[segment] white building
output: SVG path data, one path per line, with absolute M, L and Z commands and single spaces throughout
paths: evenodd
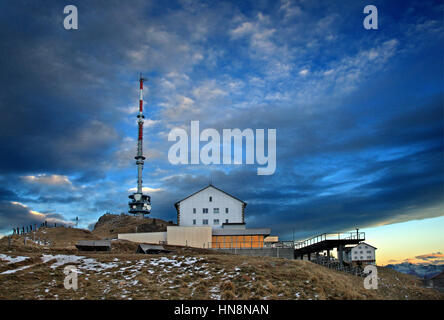
M 221 228 L 223 224 L 244 224 L 244 211 L 246 204 L 245 202 L 217 188 L 210 184 L 210 185 L 175 203 L 175 207 L 177 211 L 177 222 L 178 226 L 210 226 L 213 228 Z
M 365 264 L 376 264 L 376 257 L 375 252 L 378 249 L 364 242 L 362 242 L 354 247 L 350 248 L 345 248 L 344 257 L 344 261 L 349 263 L 358 264 L 356 263 Z

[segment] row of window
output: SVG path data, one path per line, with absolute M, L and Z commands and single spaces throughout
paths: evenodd
M 371 253 L 371 250 L 367 250 L 366 254 L 367 253 Z M 360 253 L 363 254 L 363 251 L 361 249 Z
M 358 258 L 358 256 L 354 256 L 354 259 L 357 260 Z M 372 257 L 371 256 L 367 256 L 367 259 L 371 259 Z M 360 258 L 362 261 L 364 257 L 362 256 L 360 256 Z
M 201 213 L 208 214 L 208 208 L 203 208 Z M 213 208 L 213 213 L 218 214 L 219 212 L 219 208 Z M 225 213 L 228 214 L 229 212 L 229 208 L 225 208 Z M 193 214 L 196 214 L 197 210 L 196 208 L 193 208 Z
M 213 225 L 219 225 L 219 219 L 213 219 Z M 202 222 L 203 225 L 208 225 L 208 219 L 203 219 Z M 193 225 L 196 225 L 196 219 L 193 219 Z M 227 219 L 225 219 L 225 223 L 227 223 L 230 221 Z

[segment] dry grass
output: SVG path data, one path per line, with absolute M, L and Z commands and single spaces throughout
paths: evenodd
M 128 215 L 105 214 L 99 218 L 92 232 L 95 235 L 102 238 L 116 238 L 119 233 L 148 232 L 159 232 L 166 231 L 168 226 L 173 224 L 172 222 L 168 222 L 160 219 L 154 218 L 146 218 L 136 217 Z
M 113 243 L 113 250 L 109 253 L 84 253 L 53 247 L 47 249 L 18 246 L 8 247 L 0 244 L 0 252 L 12 256 L 20 255 L 31 257 L 27 260 L 14 264 L 8 264 L 0 259 L 0 273 L 26 266 L 31 267 L 11 274 L 0 274 L 0 299 L 238 299 L 242 300 L 249 299 L 444 299 L 444 295 L 436 291 L 422 287 L 419 279 L 384 268 L 378 268 L 379 286 L 377 290 L 364 290 L 362 278 L 331 270 L 306 261 L 261 257 L 249 257 L 216 253 L 206 250 L 175 247 L 170 248 L 173 252 L 166 255 L 144 255 L 134 254 L 135 244 L 124 242 Z M 106 269 L 93 271 L 84 259 L 68 264 L 77 265 L 82 272 L 79 276 L 79 289 L 75 291 L 65 289 L 63 285 L 63 265 L 51 268 L 56 260 L 43 263 L 41 258 L 42 254 L 57 254 L 80 255 L 104 264 Z

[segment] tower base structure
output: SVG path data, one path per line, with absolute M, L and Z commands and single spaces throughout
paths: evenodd
M 132 200 L 128 203 L 129 205 L 129 211 L 127 211 L 131 214 L 135 214 L 144 216 L 145 214 L 149 214 L 151 210 L 150 197 L 150 196 L 140 193 L 135 193 L 131 195 L 128 197 Z

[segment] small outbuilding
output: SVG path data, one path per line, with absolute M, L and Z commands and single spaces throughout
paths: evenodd
M 138 248 L 136 252 L 136 253 L 149 254 L 170 253 L 170 250 L 166 250 L 162 245 L 146 244 L 139 244 Z
M 93 241 L 87 240 L 81 240 L 76 244 L 76 248 L 81 251 L 110 251 L 111 249 L 111 241 L 109 240 L 91 240 Z
M 369 243 L 362 242 L 354 247 L 345 247 L 343 254 L 343 262 L 350 263 L 356 265 L 365 265 L 369 264 L 376 265 L 376 252 L 377 248 L 370 245 Z

